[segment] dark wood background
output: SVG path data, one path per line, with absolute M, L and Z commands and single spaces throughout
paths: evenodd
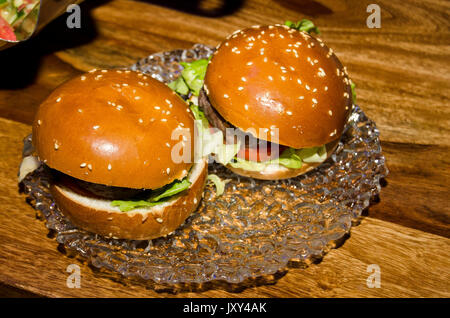
M 69 30 L 66 26 L 66 14 L 56 20 L 30 41 L 0 52 L 0 257 L 0 296 L 94 297 L 98 296 L 169 297 L 450 297 L 450 269 L 449 148 L 450 113 L 449 109 L 450 61 L 449 2 L 436 0 L 418 1 L 376 1 L 381 8 L 381 29 L 370 29 L 366 27 L 367 5 L 374 1 L 314 0 L 163 1 L 89 0 L 81 4 L 82 28 Z M 33 209 L 26 204 L 17 189 L 17 174 L 23 137 L 31 131 L 30 124 L 40 102 L 60 83 L 91 68 L 126 66 L 154 52 L 190 47 L 195 43 L 215 45 L 234 30 L 257 24 L 281 23 L 286 20 L 298 20 L 305 17 L 312 19 L 322 32 L 321 37 L 336 53 L 348 70 L 350 76 L 357 85 L 357 102 L 379 127 L 383 149 L 390 171 L 378 201 L 367 210 L 361 224 L 353 229 L 351 235 L 340 248 L 333 250 L 318 264 L 314 264 L 305 269 L 290 269 L 276 277 L 269 285 L 250 284 L 241 286 L 219 284 L 176 293 L 157 287 L 121 279 L 111 274 L 97 271 L 82 264 L 82 286 L 79 290 L 66 288 L 66 265 L 81 262 L 61 252 L 41 221 L 36 220 Z M 370 289 L 366 285 L 368 264 L 378 264 L 381 269 L 381 288 Z

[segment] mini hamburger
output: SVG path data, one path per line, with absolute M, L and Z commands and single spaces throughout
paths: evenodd
M 41 104 L 34 121 L 32 138 L 37 156 L 45 165 L 51 176 L 50 190 L 59 209 L 79 228 L 108 237 L 141 240 L 164 236 L 177 229 L 197 207 L 200 202 L 207 172 L 207 165 L 205 159 L 193 164 L 192 146 L 184 140 L 193 139 L 194 127 L 193 117 L 186 103 L 163 83 L 137 72 L 116 70 L 94 70 L 69 81 L 59 87 Z M 178 129 L 183 132 L 175 135 L 183 138 L 171 138 Z
M 237 174 L 261 179 L 272 180 L 295 177 L 312 169 L 327 159 L 335 149 L 343 131 L 352 107 L 352 95 L 351 84 L 346 71 L 332 50 L 319 39 L 308 34 L 285 25 L 271 25 L 269 26 L 256 26 L 236 32 L 219 45 L 207 67 L 203 86 L 199 94 L 198 102 L 210 125 L 219 129 L 223 132 L 227 144 L 239 142 L 238 151 L 231 161 L 223 163 L 230 169 Z M 243 138 L 229 137 L 227 130 L 238 131 Z

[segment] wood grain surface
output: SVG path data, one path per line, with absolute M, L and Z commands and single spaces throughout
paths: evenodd
M 367 5 L 374 1 L 314 0 L 165 1 L 89 0 L 82 3 L 82 28 L 69 30 L 66 26 L 66 15 L 55 20 L 38 35 L 25 43 L 0 52 L 2 63 L 0 89 L 0 296 L 95 297 L 397 297 L 450 297 L 450 210 L 449 206 L 450 160 L 450 107 L 450 2 L 441 0 L 411 1 L 375 1 L 381 8 L 381 29 L 370 29 L 366 27 Z M 57 85 L 74 76 L 95 67 L 116 67 L 129 65 L 153 52 L 190 47 L 195 43 L 217 44 L 232 31 L 256 24 L 280 23 L 286 20 L 298 20 L 305 17 L 312 19 L 322 32 L 321 37 L 336 53 L 357 85 L 357 102 L 379 128 L 384 152 L 390 172 L 380 195 L 366 212 L 362 221 L 339 248 L 331 251 L 321 262 L 304 269 L 292 268 L 275 277 L 236 286 L 223 284 L 181 287 L 176 291 L 138 281 L 125 280 L 110 273 L 96 270 L 82 264 L 82 285 L 80 289 L 66 288 L 66 266 L 72 263 L 81 264 L 81 260 L 66 256 L 17 190 L 17 170 L 21 155 L 22 140 L 31 130 L 29 125 L 39 104 Z M 367 267 L 375 263 L 381 268 L 381 288 L 367 288 Z

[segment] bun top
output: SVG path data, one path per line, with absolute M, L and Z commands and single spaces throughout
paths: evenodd
M 52 168 L 71 176 L 88 182 L 119 187 L 154 189 L 186 176 L 193 162 L 193 143 L 186 145 L 186 149 L 181 149 L 184 142 L 181 135 L 174 135 L 177 140 L 172 140 L 172 134 L 176 129 L 183 133 L 185 137 L 193 141 L 194 124 L 193 117 L 186 103 L 164 84 L 144 74 L 132 71 L 110 70 L 93 70 L 58 86 L 40 106 L 33 124 L 33 143 L 39 158 Z M 176 154 L 184 155 L 183 150 L 187 153 L 191 145 L 187 163 L 177 159 L 172 160 L 172 147 Z
M 204 89 L 211 103 L 224 119 L 242 130 L 253 129 L 255 137 L 295 148 L 311 147 L 326 144 L 340 137 L 351 110 L 352 98 L 350 82 L 346 71 L 330 48 L 321 41 L 304 32 L 280 25 L 258 26 L 235 32 L 220 44 L 209 64 L 205 76 Z M 279 128 L 279 140 L 273 139 L 266 129 Z

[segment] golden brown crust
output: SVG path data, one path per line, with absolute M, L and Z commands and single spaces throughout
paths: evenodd
M 171 140 L 172 133 L 175 128 L 188 128 L 192 138 L 194 126 L 193 116 L 185 102 L 164 84 L 144 74 L 132 71 L 108 70 L 99 70 L 79 76 L 58 87 L 41 105 L 36 115 L 33 127 L 33 143 L 41 160 L 51 167 L 73 177 L 89 182 L 120 187 L 153 189 L 162 187 L 176 179 L 183 179 L 192 165 L 193 144 L 191 150 L 191 159 L 187 162 L 176 163 L 170 158 L 175 145 L 180 143 L 181 139 Z
M 76 226 L 82 229 L 108 237 L 141 240 L 151 239 L 167 235 L 177 229 L 197 207 L 201 200 L 207 174 L 207 164 L 203 161 L 201 171 L 188 190 L 171 201 L 170 205 L 164 207 L 158 206 L 151 208 L 146 212 L 120 212 L 113 208 L 100 210 L 95 208 L 95 204 L 91 205 L 81 202 L 83 200 L 74 200 L 70 196 L 66 189 L 54 184 L 50 188 L 53 197 L 59 208 L 71 221 Z
M 240 175 L 257 179 L 266 180 L 278 180 L 292 178 L 303 174 L 310 171 L 323 163 L 303 163 L 301 168 L 295 169 L 288 168 L 281 166 L 279 170 L 269 171 L 270 172 L 252 171 L 245 170 L 238 168 L 234 168 L 229 165 L 225 166 L 235 173 Z M 336 148 L 340 140 L 335 140 L 330 143 L 326 144 L 327 154 L 327 158 L 329 158 Z
M 350 113 L 352 101 L 351 87 L 346 71 L 332 51 L 319 40 L 304 32 L 300 32 L 284 25 L 254 27 L 235 33 L 221 44 L 211 60 L 206 73 L 204 87 L 211 103 L 224 119 L 242 130 L 256 129 L 255 137 L 295 148 L 302 148 L 322 145 L 339 138 Z M 269 128 L 273 126 L 279 129 L 279 141 L 272 139 L 270 134 L 261 133 L 263 128 Z

